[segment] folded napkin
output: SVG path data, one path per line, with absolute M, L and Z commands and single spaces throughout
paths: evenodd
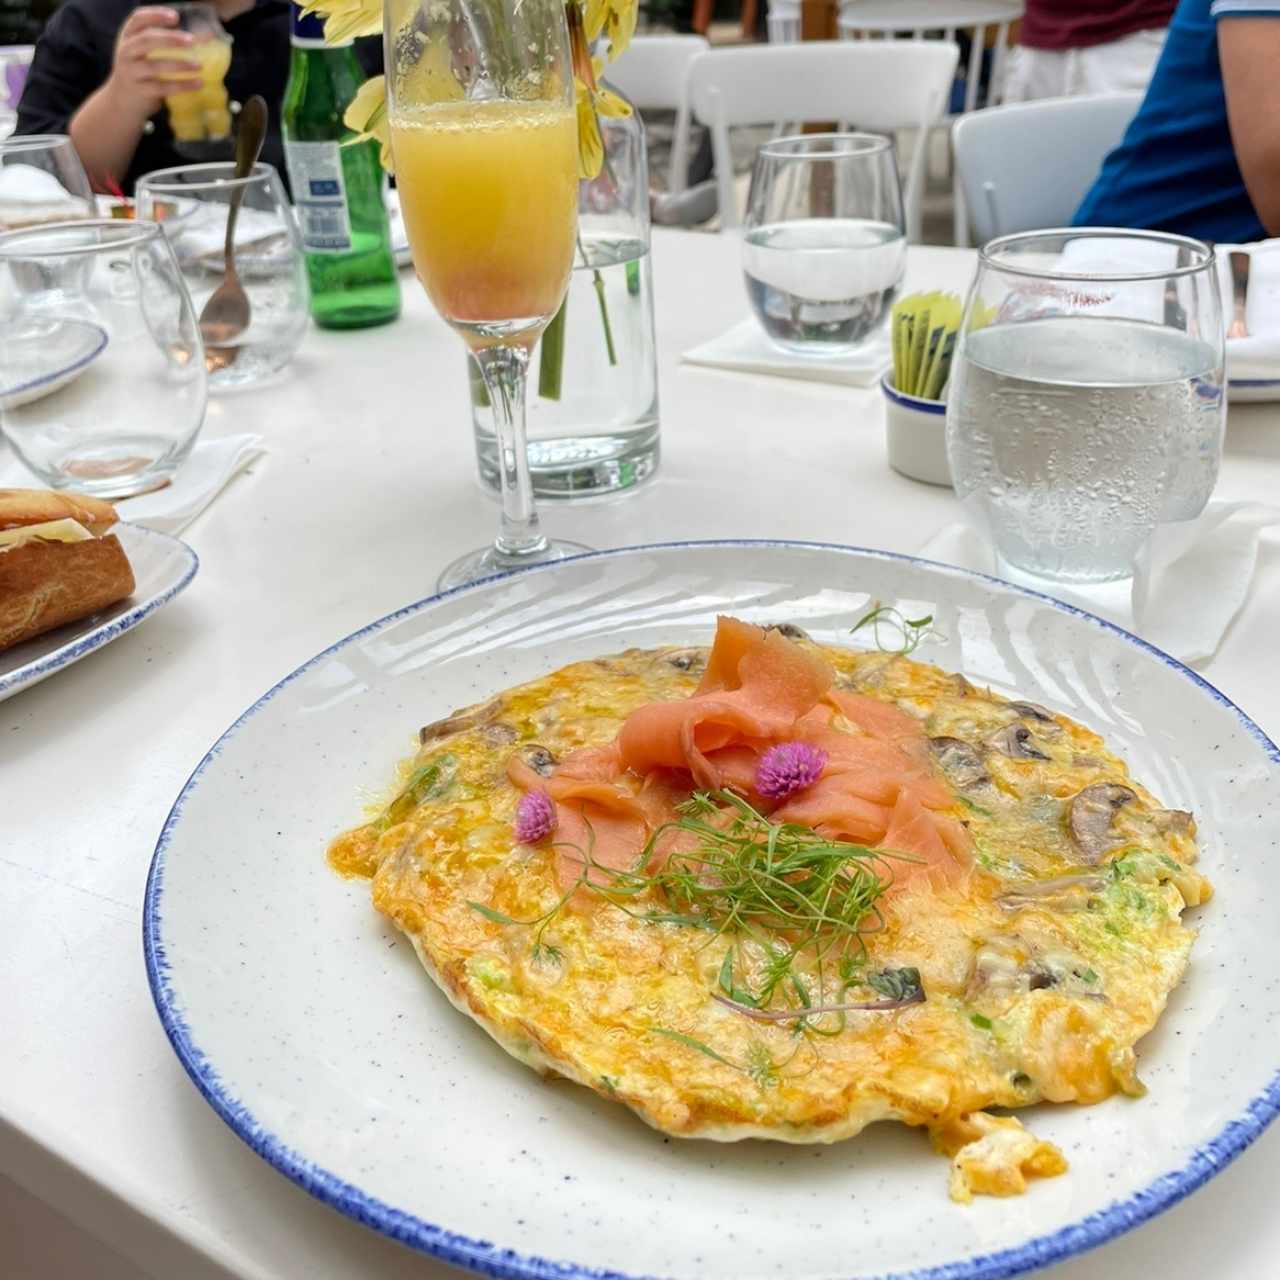
M 179 201 L 179 213 L 167 229 L 179 260 L 184 263 L 197 259 L 205 259 L 220 271 L 223 263 L 227 215 L 226 206 L 216 202 L 193 202 L 197 207 L 190 210 L 184 201 Z M 235 244 L 238 251 L 242 249 L 265 251 L 273 249 L 279 254 L 288 253 L 288 229 L 282 213 L 242 207 L 235 230 Z
M 1229 254 L 1235 250 L 1250 254 L 1251 260 L 1245 319 L 1249 334 L 1243 338 L 1228 338 L 1226 345 L 1228 372 L 1231 379 L 1239 381 L 1280 380 L 1280 238 L 1247 245 L 1220 244 L 1216 247 L 1225 321 L 1229 327 L 1233 317 L 1233 294 Z
M 93 210 L 86 198 L 69 193 L 55 175 L 35 165 L 15 162 L 0 166 L 0 226 L 19 226 L 66 218 L 82 218 Z
M 172 481 L 162 488 L 114 503 L 121 519 L 173 535 L 185 528 L 209 505 L 233 477 L 265 452 L 262 436 L 243 434 L 198 442 Z M 0 487 L 45 487 L 17 458 L 0 458 Z
M 1262 504 L 1211 502 L 1199 519 L 1161 527 L 1147 545 L 1132 581 L 1091 586 L 1054 584 L 1004 568 L 1001 575 L 1109 619 L 1184 662 L 1204 662 L 1213 656 L 1248 594 L 1254 575 L 1262 531 L 1280 525 L 1280 508 Z M 954 522 L 937 532 L 919 549 L 920 556 L 987 573 L 997 573 L 994 552 L 988 539 L 970 524 Z
M 782 350 L 771 341 L 754 318 L 748 318 L 714 339 L 683 353 L 682 360 L 691 364 L 852 386 L 867 387 L 874 384 L 892 362 L 887 330 L 879 330 L 852 354 L 838 357 L 797 355 Z

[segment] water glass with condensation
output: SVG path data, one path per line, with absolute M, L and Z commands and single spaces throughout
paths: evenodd
M 242 333 L 208 353 L 209 386 L 214 393 L 249 385 L 281 372 L 296 354 L 309 325 L 310 293 L 301 243 L 293 212 L 275 169 L 260 162 L 245 179 L 235 178 L 235 165 L 221 162 L 170 168 L 149 173 L 138 181 L 136 199 L 138 216 L 159 221 L 174 250 L 198 316 L 226 274 L 225 236 L 232 197 L 239 192 L 241 204 L 236 226 L 234 253 L 236 273 L 250 303 L 250 323 Z
M 744 228 L 743 265 L 750 305 L 768 337 L 782 349 L 801 355 L 837 356 L 851 352 L 880 330 L 887 318 L 905 270 L 906 242 L 902 196 L 893 141 L 877 134 L 837 133 L 780 138 L 762 146 L 755 157 Z
M 1203 510 L 1217 481 L 1225 421 L 1224 328 L 1213 250 L 1194 239 L 1143 231 L 1072 229 L 1000 237 L 983 248 L 966 304 L 948 392 L 947 446 L 956 492 L 990 534 L 1002 569 L 1059 583 L 1099 583 L 1132 577 L 1137 558 L 1159 523 L 1192 519 Z
M 207 394 L 203 347 L 191 301 L 169 244 L 155 223 L 103 219 L 0 234 L 0 430 L 18 457 L 44 484 L 112 498 L 129 496 L 167 484 L 190 451 L 204 420 Z

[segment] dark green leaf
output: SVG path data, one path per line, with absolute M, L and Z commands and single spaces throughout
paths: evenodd
M 974 1026 L 980 1029 L 988 1031 L 992 1030 L 993 1026 L 992 1020 L 984 1015 L 977 1013 L 971 1015 L 970 1020 Z
M 726 952 L 719 973 L 718 982 L 721 990 L 732 998 L 734 989 L 733 978 L 733 949 L 731 946 Z
M 503 925 L 517 925 L 523 923 L 489 907 L 483 904 L 468 900 L 467 905 L 487 919 L 495 923 Z
M 692 1037 L 671 1029 L 659 1027 L 650 1027 L 649 1030 L 653 1033 L 661 1035 L 696 1051 L 714 1060 L 737 1070 L 741 1069 L 708 1046 Z
M 896 969 L 887 969 L 871 973 L 866 976 L 865 982 L 881 995 L 894 1000 L 908 1000 L 919 997 L 922 993 L 922 983 L 918 969 L 914 967 L 903 967 Z
M 382 820 L 385 827 L 405 820 L 417 806 L 428 801 L 438 799 L 449 789 L 455 779 L 457 759 L 451 754 L 445 754 L 420 767 L 410 778 L 403 789 L 387 808 Z

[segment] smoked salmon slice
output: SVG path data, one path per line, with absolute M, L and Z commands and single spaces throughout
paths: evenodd
M 629 716 L 616 740 L 622 765 L 642 774 L 655 767 L 688 769 L 696 785 L 711 790 L 727 785 L 713 758 L 715 752 L 744 741 L 762 748 L 789 735 L 800 717 L 812 708 L 834 680 L 834 672 L 823 658 L 799 647 L 780 634 L 729 618 L 721 618 L 705 674 L 693 696 L 642 707 Z
M 524 789 L 543 787 L 556 805 L 558 824 L 554 839 L 560 880 L 566 887 L 581 875 L 585 857 L 614 870 L 630 869 L 655 832 L 676 818 L 678 804 L 694 790 L 733 789 L 776 820 L 810 827 L 822 835 L 906 854 L 914 860 L 894 863 L 894 880 L 905 881 L 924 873 L 935 885 L 959 876 L 972 862 L 971 842 L 963 825 L 947 813 L 955 795 L 935 767 L 922 724 L 893 703 L 834 687 L 835 674 L 827 660 L 779 633 L 722 616 L 702 680 L 690 697 L 645 705 L 629 715 L 612 743 L 573 752 L 545 779 L 517 758 L 508 768 L 512 781 Z M 761 754 L 780 743 L 799 741 L 820 749 L 827 758 L 820 778 L 779 805 L 754 791 Z

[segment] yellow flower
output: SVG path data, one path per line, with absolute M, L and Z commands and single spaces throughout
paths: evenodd
M 588 40 L 593 43 L 603 33 L 607 35 L 609 42 L 609 60 L 613 61 L 624 52 L 630 43 L 636 27 L 638 12 L 638 0 L 585 0 L 585 29 Z
M 598 175 L 603 165 L 604 151 L 598 117 L 623 117 L 631 114 L 631 107 L 623 98 L 603 86 L 599 77 L 603 66 L 601 58 L 594 58 L 590 61 L 594 85 L 590 86 L 580 77 L 575 76 L 575 92 L 579 145 L 579 169 L 581 178 L 591 179 Z
M 384 75 L 368 79 L 361 87 L 344 114 L 343 123 L 356 133 L 357 137 L 350 139 L 346 145 L 350 145 L 373 138 L 379 142 L 381 163 L 388 172 L 394 172 L 390 142 L 389 120 L 386 97 L 386 84 Z
M 380 34 L 382 27 L 382 0 L 306 0 L 302 9 L 307 13 L 317 13 L 325 17 L 325 39 L 332 43 L 363 36 Z

